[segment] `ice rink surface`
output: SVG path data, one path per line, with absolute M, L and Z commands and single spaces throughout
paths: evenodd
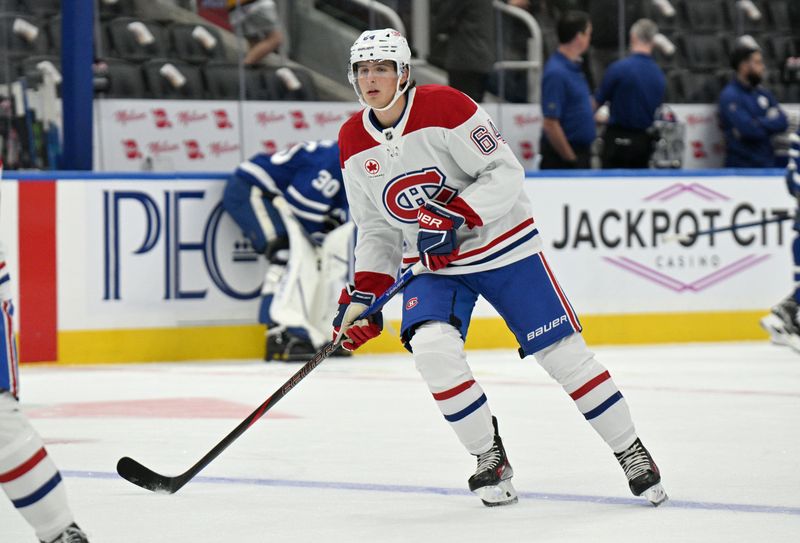
M 630 495 L 624 475 L 613 456 L 558 385 L 530 358 L 521 361 L 513 351 L 470 352 L 469 360 L 497 418 L 514 471 L 519 504 L 487 509 L 465 487 L 476 461 L 464 451 L 436 407 L 409 355 L 363 356 L 325 361 L 191 482 L 173 496 L 152 494 L 118 478 L 114 468 L 119 457 L 129 455 L 157 472 L 172 475 L 186 471 L 301 366 L 257 361 L 59 367 L 28 365 L 22 367 L 22 403 L 63 474 L 76 518 L 94 543 L 191 542 L 615 542 L 800 542 L 800 354 L 764 343 L 595 348 L 630 404 L 640 437 L 658 462 L 671 501 L 657 509 Z M 0 542 L 35 542 L 32 531 L 6 500 L 0 500 Z

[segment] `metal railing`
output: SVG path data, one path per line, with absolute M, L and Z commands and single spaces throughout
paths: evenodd
M 525 70 L 529 73 L 527 77 L 528 87 L 528 102 L 535 103 L 540 102 L 541 90 L 540 80 L 543 68 L 542 57 L 542 34 L 540 26 L 534 17 L 528 12 L 520 8 L 506 4 L 501 0 L 493 0 L 493 6 L 497 11 L 518 19 L 527 27 L 530 32 L 531 37 L 527 39 L 527 60 L 498 60 L 493 67 L 498 70 Z M 498 24 L 498 43 L 503 44 L 502 24 Z M 504 78 L 500 77 L 500 96 L 504 97 Z M 503 51 L 501 46 L 498 51 Z
M 404 23 L 398 14 L 389 7 L 375 0 L 350 0 L 353 2 L 368 9 L 370 18 L 369 23 L 370 28 L 376 28 L 375 13 L 378 13 L 387 19 L 390 23 L 390 27 L 395 29 L 402 33 L 405 37 L 407 35 Z

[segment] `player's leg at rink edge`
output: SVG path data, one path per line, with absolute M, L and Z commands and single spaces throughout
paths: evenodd
M 669 498 L 662 487 L 660 472 L 648 451 L 637 436 L 627 402 L 604 366 L 597 361 L 593 353 L 589 351 L 580 333 L 575 333 L 541 350 L 534 355 L 539 363 L 567 392 L 585 418 L 613 451 L 628 479 L 630 490 L 636 496 L 643 496 L 656 507 Z
M 410 340 L 417 369 L 425 380 L 439 408 L 468 452 L 477 457 L 476 471 L 468 480 L 469 489 L 478 496 L 486 506 L 508 505 L 518 501 L 517 494 L 511 482 L 513 472 L 498 432 L 497 421 L 492 415 L 484 391 L 474 378 L 466 360 L 463 341 L 458 330 L 451 325 L 441 322 L 429 321 L 419 326 Z

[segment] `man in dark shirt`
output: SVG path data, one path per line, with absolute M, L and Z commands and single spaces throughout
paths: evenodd
M 591 92 L 580 65 L 580 57 L 588 48 L 591 40 L 592 26 L 587 13 L 578 11 L 568 11 L 557 23 L 559 47 L 549 58 L 544 69 L 542 81 L 542 94 L 543 132 L 541 140 L 541 169 L 590 168 L 591 145 L 595 137 L 595 128 Z
M 595 95 L 596 105 L 601 106 L 608 102 L 610 110 L 609 122 L 603 138 L 604 142 L 602 157 L 603 168 L 648 168 L 653 149 L 653 139 L 649 130 L 653 123 L 656 110 L 663 102 L 666 84 L 666 79 L 662 71 L 652 58 L 653 41 L 658 32 L 656 24 L 648 19 L 640 19 L 633 24 L 630 31 L 630 56 L 610 64 Z
M 786 131 L 788 126 L 787 118 L 772 93 L 760 86 L 765 70 L 762 54 L 755 41 L 747 36 L 739 39 L 731 55 L 731 65 L 735 72 L 735 76 L 721 92 L 719 102 L 719 117 L 726 143 L 725 167 L 752 168 L 773 167 L 777 165 L 771 139 L 773 135 Z
M 435 3 L 434 32 L 437 39 L 446 43 L 444 65 L 448 75 L 448 85 L 466 94 L 478 103 L 483 100 L 489 76 L 494 64 L 496 47 L 495 40 L 494 11 L 491 0 L 440 0 Z

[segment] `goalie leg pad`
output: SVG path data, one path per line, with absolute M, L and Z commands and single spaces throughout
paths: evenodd
M 468 452 L 475 455 L 487 452 L 492 445 L 494 436 L 492 417 L 484 391 L 474 379 L 466 360 L 463 341 L 459 332 L 454 326 L 443 322 L 429 321 L 417 327 L 410 341 L 417 369 L 427 384 L 442 414 L 449 423 Z
M 605 367 L 597 361 L 593 353 L 589 351 L 581 335 L 575 333 L 536 353 L 535 357 L 540 365 L 559 383 L 575 402 L 579 410 L 597 432 L 616 453 L 626 450 L 636 440 L 636 433 L 627 403 Z
M 41 438 L 18 408 L 16 400 L 7 392 L 0 393 L 0 484 L 12 503 L 34 529 L 38 538 L 45 541 L 52 540 L 73 522 L 73 515 L 68 506 L 66 494 L 60 475 L 55 465 L 48 455 Z

